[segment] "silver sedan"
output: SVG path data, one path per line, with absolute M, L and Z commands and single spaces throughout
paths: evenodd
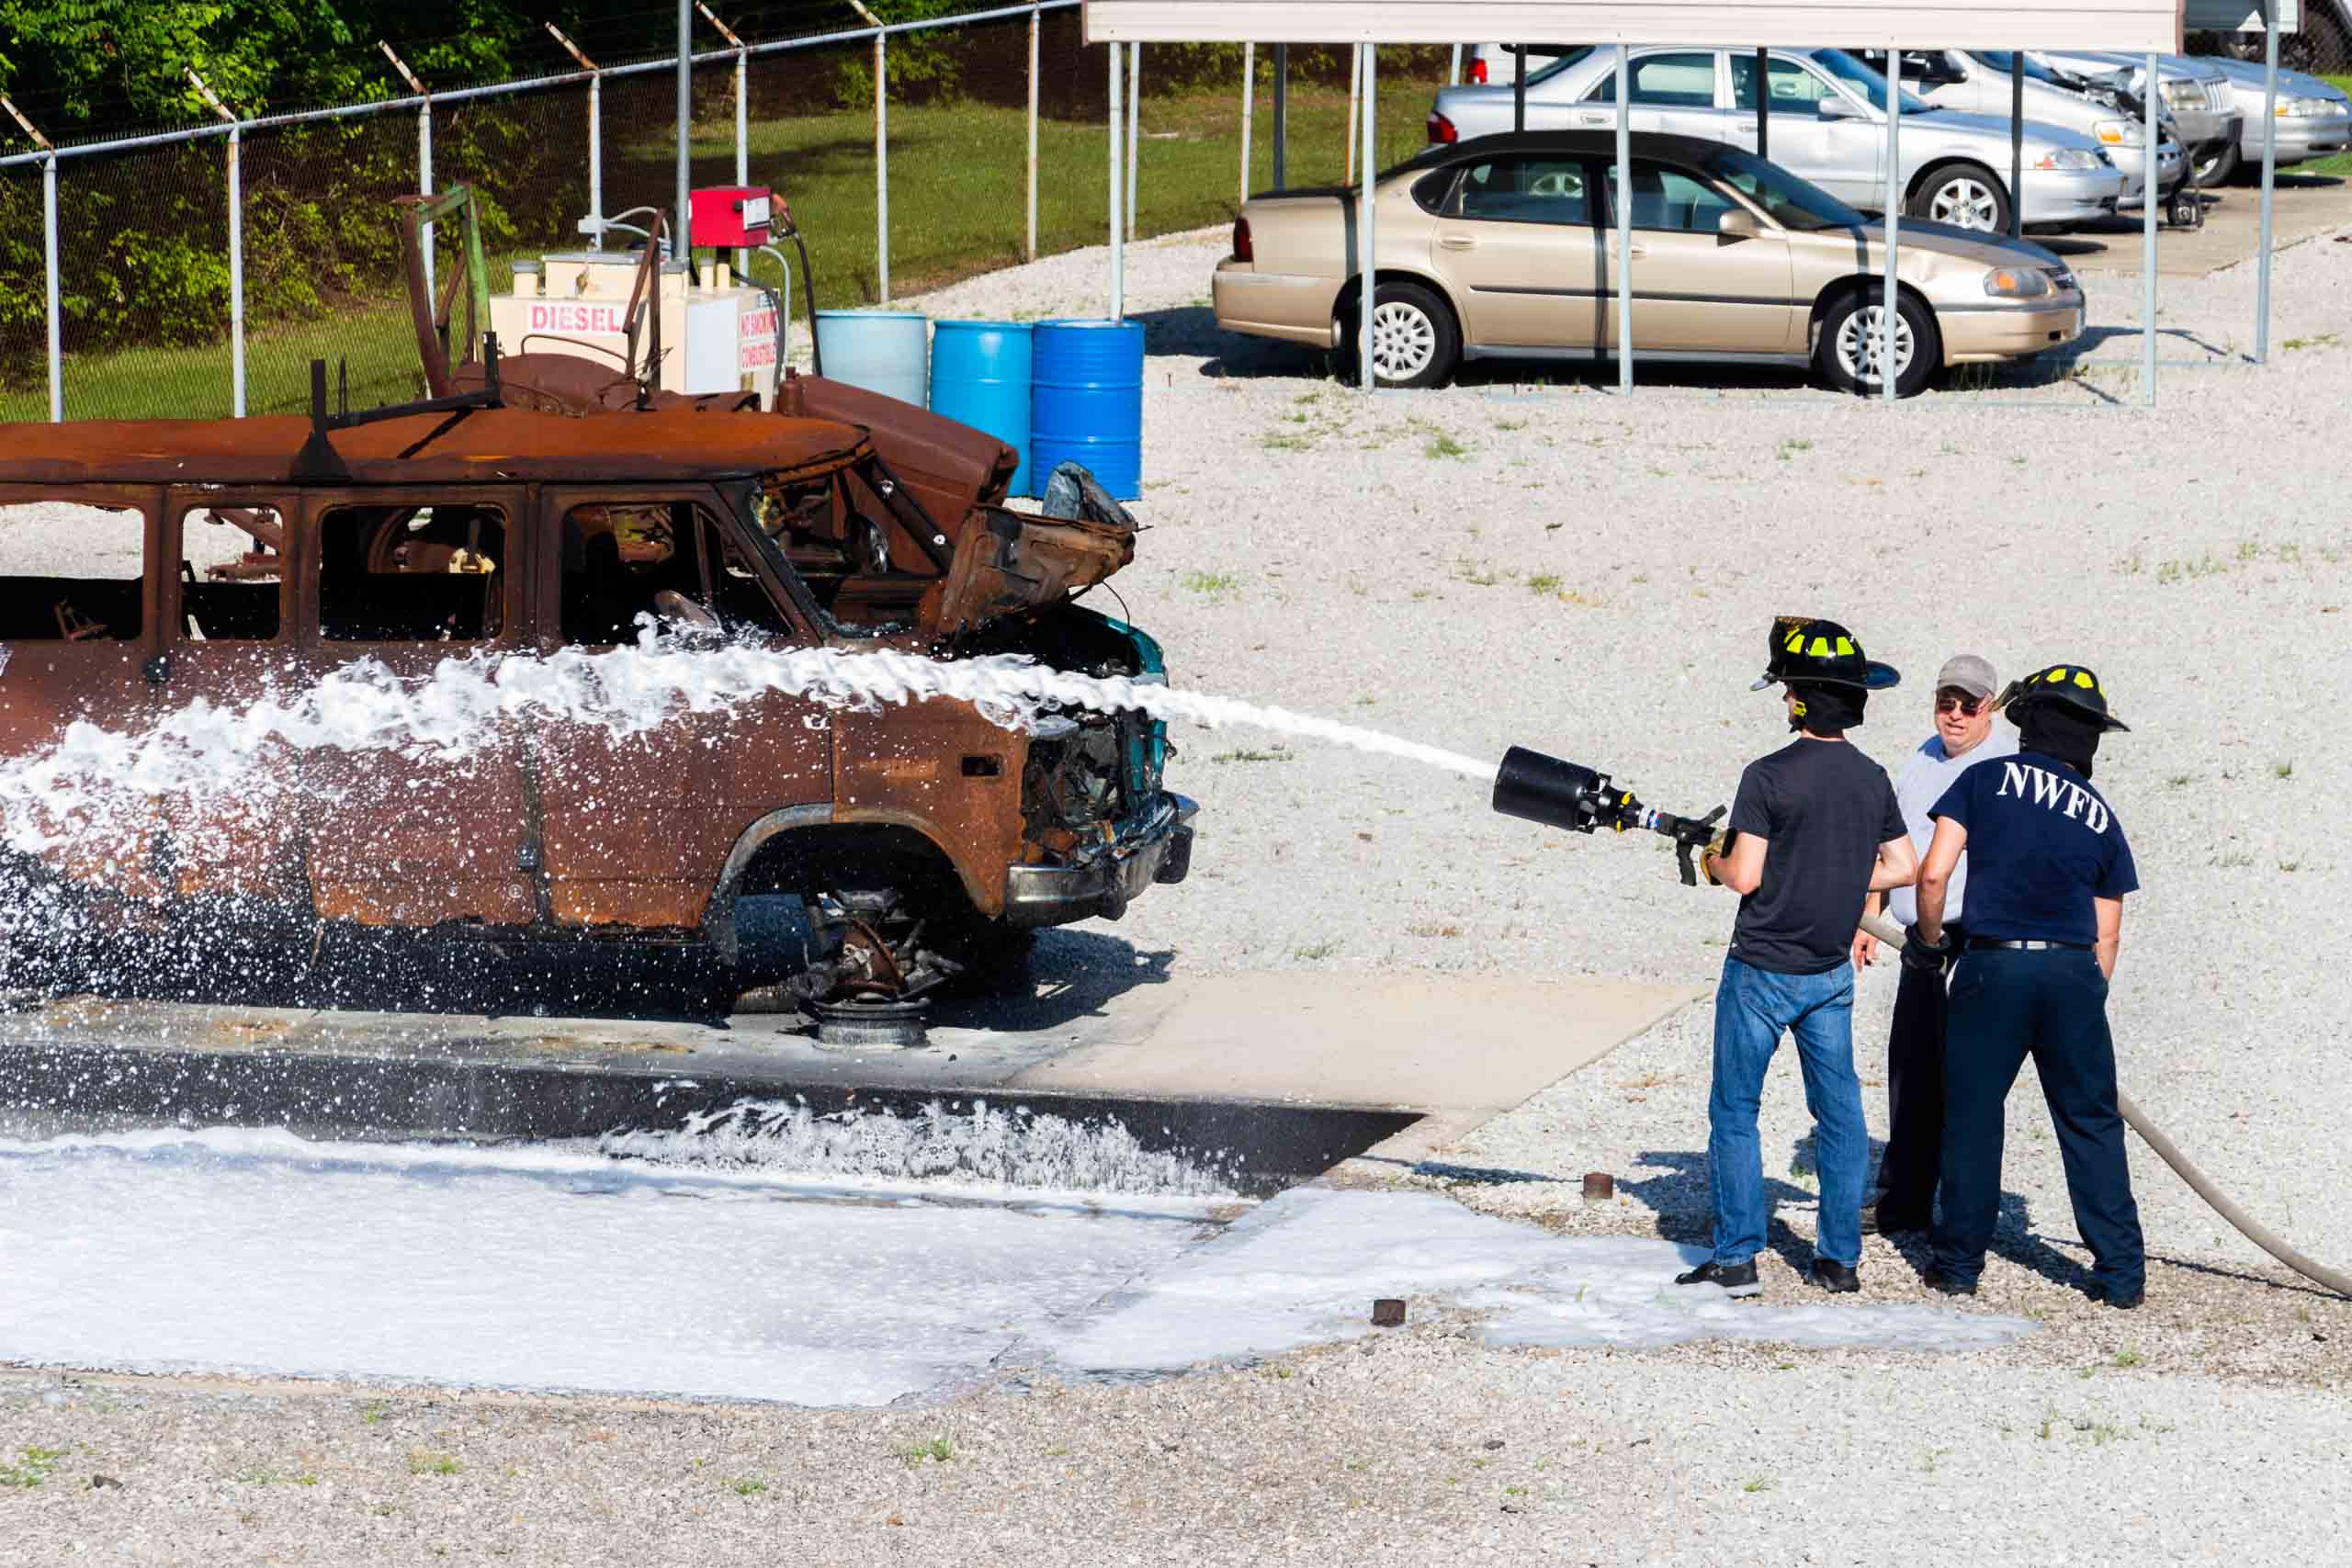
M 1874 210 L 1884 204 L 1885 77 L 1840 49 L 1770 51 L 1765 93 L 1770 104 L 1768 156 L 1798 176 L 1858 207 Z M 1907 213 L 1984 231 L 2005 232 L 2011 218 L 2008 120 L 1939 109 L 1907 92 L 1900 95 L 1902 179 Z M 1635 130 L 1695 136 L 1756 152 L 1759 134 L 1757 57 L 1754 50 L 1685 47 L 1635 49 L 1629 67 L 1629 118 Z M 2025 128 L 2023 222 L 2056 226 L 2113 214 L 2126 182 L 2098 141 L 2078 132 L 2030 121 Z M 1615 123 L 1614 51 L 1584 48 L 1528 77 L 1526 122 L 1531 129 L 1596 129 Z M 1465 86 L 1441 88 L 1428 125 L 1431 141 L 1448 141 L 1510 130 L 1514 117 L 1511 86 Z

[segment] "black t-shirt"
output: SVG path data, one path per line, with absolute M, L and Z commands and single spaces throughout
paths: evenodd
M 1883 769 L 1852 745 L 1802 739 L 1749 764 L 1743 773 L 1727 824 L 1732 830 L 1768 840 L 1760 885 L 1741 899 L 1731 950 L 1734 956 L 1758 969 L 1792 975 L 1820 974 L 1848 962 L 1880 845 L 1907 836 L 1895 793 Z
M 2055 941 L 2090 947 L 2097 940 L 2095 898 L 2122 897 L 2137 889 L 2136 868 L 2122 829 L 2103 796 L 2070 765 L 2044 754 L 2023 751 L 1963 772 L 1934 807 L 1930 816 L 1953 820 L 1968 831 L 1967 931 L 1970 935 L 2009 941 Z

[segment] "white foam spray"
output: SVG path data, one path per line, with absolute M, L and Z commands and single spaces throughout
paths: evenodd
M 25 854 L 74 844 L 86 855 L 113 837 L 132 844 L 157 800 L 186 799 L 201 818 L 262 820 L 288 791 L 304 787 L 289 754 L 318 748 L 390 751 L 413 761 L 462 765 L 521 726 L 591 726 L 617 739 L 647 732 L 680 714 L 732 714 L 768 695 L 800 696 L 828 707 L 870 711 L 936 698 L 961 700 L 1003 728 L 1026 730 L 1053 710 L 1131 711 L 1206 728 L 1242 726 L 1407 760 L 1490 783 L 1496 764 L 1364 728 L 1284 709 L 1122 677 L 1091 677 L 1052 669 L 1019 654 L 945 661 L 892 650 L 849 652 L 829 648 L 777 649 L 747 642 L 696 648 L 658 634 L 649 621 L 636 644 L 600 653 L 479 653 L 443 660 L 426 678 L 402 678 L 376 660 L 363 658 L 297 692 L 266 691 L 241 707 L 194 700 L 142 728 L 114 728 L 85 719 L 71 723 L 55 747 L 0 767 L 0 842 Z

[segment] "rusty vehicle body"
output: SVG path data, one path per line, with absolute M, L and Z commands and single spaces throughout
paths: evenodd
M 334 423 L 315 417 L 0 427 L 0 550 L 26 503 L 77 503 L 136 515 L 143 566 L 135 578 L 1 576 L 0 767 L 45 754 L 77 719 L 128 733 L 198 701 L 233 711 L 266 693 L 300 691 L 364 658 L 418 685 L 450 658 L 607 650 L 660 624 L 687 646 L 1028 654 L 1058 670 L 1159 679 L 1160 651 L 1148 636 L 1070 601 L 1132 558 L 1133 524 L 1122 514 L 1046 519 L 977 505 L 934 523 L 854 425 L 777 414 L 680 410 L 560 415 L 492 405 Z M 186 803 L 160 804 L 133 843 L 71 842 L 8 867 L 78 897 L 100 922 L 152 930 L 196 920 L 302 932 L 345 924 L 427 934 L 667 944 L 733 962 L 737 900 L 759 892 L 797 895 L 837 942 L 808 997 L 912 995 L 1024 930 L 1118 913 L 1151 883 L 1181 881 L 1190 860 L 1192 803 L 1161 788 L 1165 730 L 1138 713 L 1062 712 L 1018 731 L 950 698 L 844 707 L 775 691 L 619 738 L 595 724 L 508 724 L 460 762 L 436 761 L 428 748 L 290 749 L 291 787 L 269 808 L 187 821 Z

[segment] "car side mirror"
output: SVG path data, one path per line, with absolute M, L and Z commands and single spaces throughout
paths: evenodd
M 1756 237 L 1761 232 L 1761 226 L 1754 214 L 1744 209 L 1732 209 L 1720 215 L 1717 225 L 1718 235 L 1723 242 L 1731 243 Z
M 1816 101 L 1816 115 L 1823 119 L 1839 119 L 1859 118 L 1860 112 L 1854 105 L 1843 97 L 1832 95 Z

